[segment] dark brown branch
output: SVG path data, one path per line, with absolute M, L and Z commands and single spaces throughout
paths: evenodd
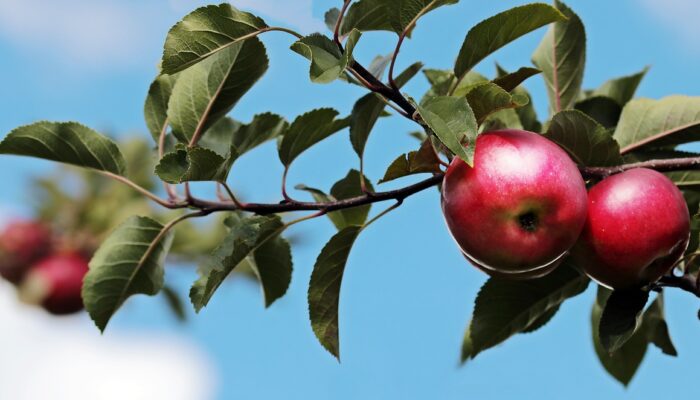
M 685 158 L 666 159 L 652 160 L 627 164 L 611 167 L 581 167 L 580 171 L 585 178 L 604 178 L 608 176 L 636 168 L 646 168 L 653 169 L 660 172 L 666 172 L 684 170 L 696 170 L 700 169 L 700 157 L 689 157 Z
M 691 275 L 688 274 L 681 276 L 668 275 L 661 278 L 656 284 L 657 287 L 669 287 L 678 288 L 685 291 L 691 293 L 700 298 L 700 287 L 696 278 Z

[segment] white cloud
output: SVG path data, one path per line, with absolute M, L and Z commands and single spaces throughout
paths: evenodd
M 181 339 L 161 334 L 117 334 L 113 332 L 100 336 L 83 316 L 58 318 L 49 316 L 34 307 L 26 306 L 18 303 L 12 290 L 7 283 L 0 283 L 0 314 L 3 320 L 0 335 L 0 399 L 27 400 L 41 399 L 64 400 L 137 400 L 156 399 L 179 400 L 204 400 L 213 398 L 215 385 L 213 368 L 201 351 L 192 344 Z
M 642 0 L 642 3 L 652 17 L 658 19 L 677 35 L 684 45 L 689 46 L 694 49 L 699 49 L 697 40 L 700 35 L 700 25 L 697 20 L 700 15 L 700 1 L 694 0 Z
M 113 1 L 87 0 L 0 0 L 0 37 L 31 51 L 47 54 L 65 63 L 89 67 L 121 66 L 135 64 L 144 53 L 141 36 L 147 34 L 148 20 L 152 12 L 143 13 L 144 8 Z M 49 61 L 44 56 L 42 61 Z
M 290 26 L 304 33 L 309 33 L 319 31 L 323 31 L 325 26 L 323 22 L 313 16 L 312 0 L 233 0 L 229 2 L 237 8 L 258 14 L 279 24 Z M 194 8 L 202 5 L 202 1 L 190 0 L 170 0 L 171 6 L 179 12 L 187 12 Z

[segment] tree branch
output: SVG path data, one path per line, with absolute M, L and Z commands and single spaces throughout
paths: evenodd
M 682 276 L 669 275 L 662 277 L 655 285 L 658 287 L 667 287 L 678 288 L 682 290 L 686 291 L 700 298 L 700 287 L 696 278 L 691 275 L 686 274 Z
M 700 169 L 700 157 L 689 157 L 685 158 L 665 159 L 651 160 L 633 163 L 610 167 L 580 167 L 580 171 L 585 178 L 604 178 L 608 176 L 636 168 L 646 168 L 653 169 L 660 172 L 667 172 L 683 170 L 696 170 Z

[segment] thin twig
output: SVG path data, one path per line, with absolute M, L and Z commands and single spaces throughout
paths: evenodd
M 348 7 L 352 0 L 345 0 L 343 5 L 340 11 L 334 30 L 334 40 L 341 50 L 342 52 L 342 44 L 340 38 L 340 30 L 345 13 Z

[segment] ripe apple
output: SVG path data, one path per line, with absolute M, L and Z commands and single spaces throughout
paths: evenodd
M 32 264 L 45 256 L 51 249 L 51 234 L 49 230 L 45 225 L 34 221 L 17 220 L 9 223 L 0 234 L 0 275 L 12 283 L 17 284 L 21 281 Z
M 690 233 L 689 212 L 682 193 L 666 176 L 654 170 L 637 168 L 608 177 L 591 188 L 588 195 L 588 218 L 581 236 L 573 252 L 575 263 L 593 279 L 605 286 L 615 289 L 623 289 L 655 282 L 668 271 L 681 258 L 687 247 Z
M 20 288 L 20 297 L 28 303 L 40 304 L 48 311 L 53 314 L 68 314 L 76 312 L 84 308 L 81 296 L 81 290 L 84 277 L 88 271 L 88 262 L 83 256 L 76 253 L 53 254 L 34 265 Z
M 585 183 L 576 165 L 560 147 L 539 134 L 520 130 L 507 129 L 483 133 L 477 137 L 473 168 L 457 157 L 452 162 L 446 172 L 442 188 L 442 207 L 449 230 L 464 254 L 476 267 L 493 276 L 526 279 L 542 276 L 554 269 L 576 242 L 586 219 L 587 197 Z

